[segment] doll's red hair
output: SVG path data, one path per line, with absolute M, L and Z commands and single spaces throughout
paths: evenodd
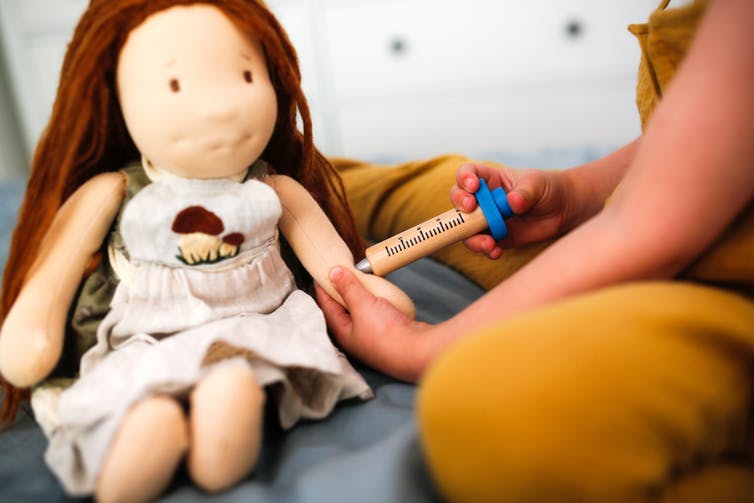
M 35 151 L 25 197 L 13 236 L 5 271 L 0 299 L 0 324 L 18 295 L 26 275 L 35 257 L 40 242 L 60 206 L 82 184 L 99 173 L 116 170 L 141 157 L 128 134 L 118 103 L 115 78 L 118 55 L 130 31 L 152 14 L 173 6 L 200 3 L 218 6 L 242 31 L 254 34 L 260 41 L 267 57 L 270 76 L 275 87 L 278 101 L 278 116 L 272 138 L 262 156 L 279 173 L 289 175 L 303 184 L 320 204 L 357 258 L 363 254 L 363 246 L 346 200 L 343 185 L 336 171 L 313 144 L 309 109 L 302 91 L 296 53 L 281 25 L 261 1 L 251 0 L 92 0 L 76 28 L 64 59 L 56 98 L 49 123 Z M 0 378 L 5 395 L 0 415 L 0 422 L 10 423 L 26 393 Z M 297 129 L 297 113 L 303 125 L 303 133 Z

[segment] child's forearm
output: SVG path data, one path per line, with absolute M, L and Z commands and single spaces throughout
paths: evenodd
M 483 296 L 456 316 L 437 327 L 438 351 L 453 339 L 475 331 L 493 322 L 544 306 L 555 301 L 609 284 L 614 284 L 638 274 L 637 265 L 633 261 L 632 254 L 628 252 L 627 241 L 618 228 L 601 214 L 562 238 L 540 254 L 534 260 Z M 584 243 L 594 243 L 585 247 Z
M 640 139 L 635 140 L 621 148 L 603 157 L 580 166 L 573 167 L 563 172 L 569 187 L 569 193 L 575 201 L 579 201 L 578 215 L 572 223 L 573 227 L 598 213 L 603 207 L 605 202 L 614 191 L 624 176 L 637 151 Z

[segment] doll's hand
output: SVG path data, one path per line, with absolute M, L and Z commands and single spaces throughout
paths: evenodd
M 351 270 L 356 276 L 359 283 L 375 297 L 381 298 L 386 300 L 406 316 L 411 319 L 415 318 L 416 312 L 414 304 L 405 292 L 389 281 L 384 278 L 375 275 L 367 274 L 357 270 Z
M 316 288 L 316 298 L 325 316 L 328 327 L 344 350 L 369 365 L 394 377 L 412 382 L 417 380 L 427 363 L 430 325 L 416 321 L 407 316 L 383 298 L 375 296 L 360 283 L 352 272 L 342 267 L 334 267 L 330 274 L 330 281 L 345 302 L 347 310 L 330 297 L 318 284 Z
M 465 245 L 473 251 L 486 254 L 492 260 L 500 257 L 504 248 L 512 248 L 556 237 L 566 231 L 568 226 L 568 195 L 567 178 L 557 171 L 489 167 L 481 164 L 464 164 L 459 169 L 456 176 L 456 183 L 451 189 L 450 196 L 454 205 L 465 212 L 473 211 L 477 205 L 474 193 L 479 187 L 479 178 L 484 178 L 491 190 L 502 186 L 507 193 L 508 203 L 516 216 L 506 221 L 510 236 L 497 243 L 492 236 L 487 234 L 479 234 L 465 240 Z
M 52 336 L 38 324 L 31 323 L 21 326 L 13 320 L 8 318 L 0 331 L 0 372 L 7 381 L 16 387 L 23 388 L 31 387 L 44 379 L 54 368 L 60 357 L 62 349 L 62 336 L 58 337 Z

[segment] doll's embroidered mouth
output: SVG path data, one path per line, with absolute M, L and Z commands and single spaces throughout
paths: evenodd
M 227 140 L 221 139 L 217 139 L 207 142 L 206 149 L 212 152 L 225 151 L 241 146 L 247 142 L 252 138 L 252 134 L 246 133 L 239 136 L 231 138 Z

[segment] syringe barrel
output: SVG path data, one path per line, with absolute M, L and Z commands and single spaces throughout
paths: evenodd
M 366 257 L 374 274 L 383 276 L 410 263 L 427 256 L 444 247 L 472 236 L 487 229 L 489 224 L 479 206 L 473 212 L 467 213 L 454 208 L 425 221 L 366 249 Z

